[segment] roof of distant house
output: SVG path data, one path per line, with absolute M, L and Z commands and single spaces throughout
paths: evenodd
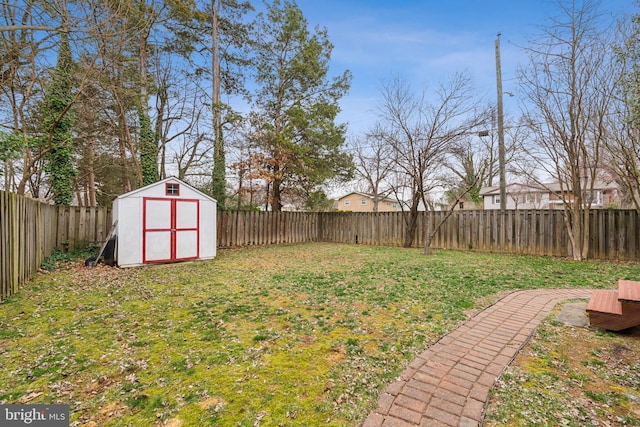
M 528 184 L 514 183 L 506 185 L 507 193 L 518 193 L 527 192 L 531 193 L 536 192 L 553 192 L 555 193 L 563 191 L 569 191 L 569 189 L 565 183 L 563 187 L 559 182 L 551 182 L 553 183 L 535 184 Z M 601 190 L 616 189 L 620 187 L 615 181 L 596 180 L 593 185 L 593 190 Z M 480 191 L 480 196 L 500 195 L 500 186 L 492 186 L 490 187 L 483 187 Z
M 548 191 L 543 185 L 535 184 L 529 184 L 514 183 L 506 185 L 507 193 L 519 193 L 526 192 L 543 192 Z M 480 192 L 480 196 L 491 195 L 496 195 L 500 194 L 500 186 L 492 186 L 490 187 L 485 187 L 481 188 Z
M 616 189 L 620 187 L 617 182 L 613 180 L 607 181 L 596 179 L 593 184 L 593 190 L 601 190 Z M 555 182 L 553 183 L 545 184 L 545 186 L 549 191 L 556 192 L 565 191 L 569 191 L 570 189 L 566 183 L 562 187 L 560 183 Z M 585 186 L 584 189 L 587 190 L 591 187 L 589 186 Z
M 341 200 L 347 197 L 355 194 L 360 196 L 365 197 L 371 200 L 374 200 L 375 196 L 376 195 L 371 193 L 357 192 L 351 192 L 347 194 L 338 198 L 338 200 Z M 378 201 L 386 201 L 390 202 L 397 203 L 397 200 L 384 196 L 378 198 Z

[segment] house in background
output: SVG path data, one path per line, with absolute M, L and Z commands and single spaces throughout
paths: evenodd
M 622 196 L 620 187 L 618 183 L 612 180 L 610 181 L 596 180 L 592 192 L 587 189 L 585 197 L 585 203 L 591 201 L 591 208 L 597 209 L 611 207 L 620 208 L 623 204 Z M 549 198 L 549 209 L 562 209 L 562 199 L 558 196 L 563 192 L 558 183 L 548 184 L 548 186 L 551 191 Z M 573 195 L 565 191 L 565 200 L 573 200 Z
M 469 199 L 463 198 L 459 198 L 456 205 L 454 209 L 455 211 L 468 210 L 473 210 L 482 209 L 482 201 L 478 202 Z M 445 211 L 451 209 L 452 205 L 453 205 L 454 201 L 446 203 L 442 202 L 435 205 L 435 210 Z
M 515 209 L 549 209 L 549 191 L 543 187 L 533 184 L 521 184 L 515 183 L 506 185 L 506 209 L 514 210 Z M 500 209 L 500 186 L 493 186 L 491 187 L 483 187 L 479 193 L 482 198 L 483 202 L 482 208 L 486 210 Z
M 562 189 L 559 183 L 550 183 L 542 185 L 536 184 L 522 184 L 514 183 L 506 186 L 506 209 L 562 209 Z M 591 208 L 597 209 L 612 206 L 620 207 L 622 203 L 619 185 L 614 181 L 607 182 L 599 180 L 594 183 L 593 193 L 588 192 L 587 199 L 591 199 Z M 483 200 L 483 208 L 487 210 L 500 209 L 500 190 L 499 186 L 481 188 L 480 195 Z M 574 196 L 565 190 L 563 196 L 565 200 L 572 200 Z
M 378 202 L 378 212 L 392 212 L 401 211 L 400 203 L 396 200 L 386 197 L 377 196 L 373 194 L 357 192 L 352 192 L 338 199 L 335 205 L 335 208 L 340 211 L 363 212 L 374 212 L 374 199 L 377 198 Z

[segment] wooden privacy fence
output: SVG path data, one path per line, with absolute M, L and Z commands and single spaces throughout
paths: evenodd
M 225 211 L 218 214 L 217 223 L 217 246 L 222 248 L 227 247 L 297 243 L 316 241 L 318 234 L 318 221 L 319 217 L 317 213 L 291 212 L 229 211 Z
M 111 226 L 112 220 L 111 208 L 104 207 L 58 206 L 55 227 L 56 233 L 55 235 L 56 247 L 65 251 L 71 251 L 84 248 L 93 243 L 102 243 L 105 239 Z
M 111 214 L 109 209 L 102 207 L 81 207 L 55 206 L 6 192 L 0 190 L 0 301 L 17 292 L 21 284 L 30 278 L 39 268 L 43 259 L 51 254 L 54 247 L 66 250 L 74 250 L 84 247 L 90 243 L 101 242 L 108 232 L 111 222 Z
M 554 256 L 569 257 L 570 242 L 563 218 L 563 212 L 559 210 L 512 210 L 502 213 L 497 210 L 456 211 L 435 235 L 431 244 L 432 248 Z M 320 213 L 318 241 L 342 243 L 354 243 L 387 246 L 402 246 L 406 227 L 402 212 L 387 213 Z M 640 227 L 638 213 L 634 210 L 591 210 L 590 220 L 589 259 L 640 260 Z M 447 212 L 419 212 L 418 225 L 413 247 L 424 246 L 427 220 L 435 227 Z
M 225 211 L 219 214 L 217 227 L 218 247 L 262 245 L 318 241 L 340 243 L 351 243 L 386 246 L 402 246 L 406 229 L 404 216 L 409 214 L 400 212 L 382 213 L 317 213 Z M 435 235 L 431 244 L 432 248 L 569 257 L 570 242 L 563 218 L 563 212 L 559 210 L 510 210 L 503 213 L 497 210 L 471 210 L 455 212 Z M 590 219 L 589 259 L 640 260 L 640 228 L 638 213 L 634 210 L 591 210 Z M 420 212 L 413 247 L 420 247 L 424 245 L 427 220 L 434 228 L 442 219 L 447 212 Z
M 0 191 L 0 301 L 16 292 L 21 284 L 37 271 L 43 259 L 56 247 L 65 250 L 74 250 L 92 243 L 103 242 L 112 223 L 111 210 L 104 207 L 93 208 L 85 207 L 54 206 Z M 390 246 L 402 246 L 406 227 L 404 213 L 311 213 L 289 212 L 224 211 L 217 215 L 217 244 L 220 248 L 322 241 L 327 242 Z M 561 210 L 512 210 L 502 213 L 497 210 L 456 211 L 435 235 L 432 242 L 432 248 L 554 256 L 568 256 L 570 245 Z M 589 259 L 640 260 L 640 227 L 638 213 L 634 210 L 592 210 L 590 216 Z M 420 212 L 413 247 L 423 247 L 428 221 L 435 227 L 447 212 Z
M 47 225 L 54 221 L 56 217 L 55 207 L 46 205 L 37 201 L 0 191 L 0 301 L 17 292 L 20 285 L 26 281 L 38 269 L 43 258 L 49 254 L 54 246 L 56 241 L 47 232 Z

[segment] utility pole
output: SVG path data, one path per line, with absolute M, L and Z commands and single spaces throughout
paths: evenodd
M 506 210 L 506 184 L 505 161 L 504 129 L 503 96 L 500 51 L 500 39 L 501 33 L 497 33 L 497 38 L 495 42 L 496 68 L 497 96 L 498 133 L 499 163 L 499 174 L 500 196 L 500 209 L 502 213 Z

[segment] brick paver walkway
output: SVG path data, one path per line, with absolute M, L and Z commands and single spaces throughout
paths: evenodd
M 385 392 L 379 397 L 378 408 L 372 412 L 364 422 L 363 427 L 394 427 L 417 426 L 429 427 L 446 426 L 479 426 L 482 422 L 483 414 L 489 391 L 496 380 L 528 340 L 532 332 L 559 301 L 572 298 L 590 299 L 592 290 L 564 289 L 560 290 L 530 290 L 513 292 L 469 320 L 456 330 L 445 336 L 417 357 L 406 369 L 399 379 L 388 386 Z

